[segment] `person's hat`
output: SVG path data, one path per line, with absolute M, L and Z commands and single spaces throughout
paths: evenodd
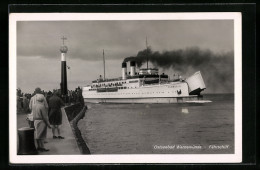
M 41 93 L 41 90 L 38 86 L 35 90 L 35 93 Z

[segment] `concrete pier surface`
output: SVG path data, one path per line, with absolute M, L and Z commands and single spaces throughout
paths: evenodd
M 53 131 L 49 128 L 48 127 L 47 134 L 47 140 L 46 138 L 47 143 L 45 143 L 45 148 L 49 149 L 49 151 L 45 152 L 38 152 L 39 155 L 80 155 L 81 153 L 79 149 L 75 138 L 73 133 L 69 122 L 67 118 L 67 116 L 63 108 L 62 109 L 62 119 L 61 132 L 61 136 L 65 137 L 65 139 L 53 139 L 52 132 Z M 18 112 L 17 115 L 17 127 L 18 129 L 24 127 L 29 127 L 28 123 L 26 119 L 27 114 L 22 112 Z M 19 140 L 17 136 L 17 147 L 19 146 L 18 144 Z M 35 146 L 37 147 L 36 143 L 35 141 Z

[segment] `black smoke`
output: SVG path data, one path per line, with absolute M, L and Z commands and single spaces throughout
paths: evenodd
M 139 51 L 136 56 L 126 57 L 123 62 L 136 61 L 138 67 L 140 67 L 147 62 L 147 58 L 154 66 L 164 69 L 162 70 L 167 70 L 171 69 L 178 73 L 187 77 L 192 74 L 196 71 L 201 71 L 203 77 L 208 90 L 208 92 L 227 93 L 225 92 L 234 93 L 234 55 L 233 51 L 227 52 L 218 53 L 214 53 L 210 50 L 203 50 L 197 47 L 190 47 L 190 48 L 159 52 L 158 51 L 154 51 L 150 48 Z

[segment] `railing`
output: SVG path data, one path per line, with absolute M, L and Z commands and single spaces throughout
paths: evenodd
M 128 79 L 143 78 L 160 78 L 158 77 L 163 78 L 168 78 L 168 75 L 162 75 L 164 74 L 160 75 L 152 75 L 146 74 L 148 75 L 139 75 L 129 76 L 125 77 Z M 123 80 L 122 77 L 118 77 L 120 78 L 111 79 L 107 79 L 103 80 L 104 79 L 96 80 L 92 81 L 92 83 L 100 83 L 114 81 L 119 81 Z

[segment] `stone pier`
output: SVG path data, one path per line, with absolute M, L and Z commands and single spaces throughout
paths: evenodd
M 62 108 L 62 119 L 61 132 L 61 136 L 65 136 L 65 139 L 53 139 L 52 133 L 51 129 L 48 128 L 47 135 L 47 140 L 46 138 L 47 143 L 45 143 L 45 148 L 49 149 L 49 151 L 47 152 L 38 152 L 39 155 L 73 155 L 88 154 L 90 153 L 85 143 L 78 136 L 78 135 L 82 135 L 77 130 L 77 124 L 78 120 L 84 117 L 84 114 L 86 110 L 86 108 L 82 108 L 77 107 L 77 103 L 76 105 L 67 106 Z M 26 119 L 27 114 L 25 113 L 17 113 L 17 129 L 24 127 L 29 127 L 28 123 Z M 20 141 L 17 141 L 17 149 L 19 149 L 18 146 L 18 142 Z M 18 137 L 17 140 L 19 140 Z

